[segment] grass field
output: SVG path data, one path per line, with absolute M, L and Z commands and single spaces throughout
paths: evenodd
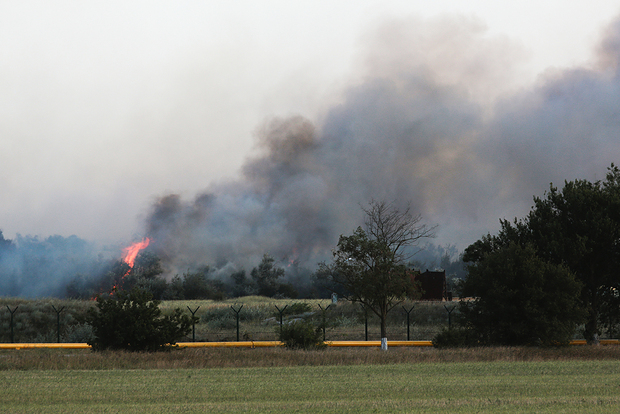
M 28 371 L 5 371 L 0 373 L 3 385 L 0 406 L 6 413 L 202 413 L 277 412 L 331 413 L 458 412 L 467 413 L 494 412 L 617 412 L 620 408 L 620 361 L 547 361 L 543 362 L 488 362 L 444 364 L 440 363 L 254 368 L 150 370 Z
M 558 349 L 516 348 L 488 348 L 468 350 L 396 349 L 384 352 L 374 349 L 331 349 L 324 351 L 289 351 L 282 349 L 186 349 L 168 353 L 151 354 L 129 353 L 95 353 L 85 350 L 13 350 L 0 353 L 0 411 L 8 413 L 239 413 L 287 412 L 332 413 L 375 412 L 380 413 L 413 412 L 501 413 L 520 412 L 620 412 L 620 360 L 618 347 L 571 347 Z

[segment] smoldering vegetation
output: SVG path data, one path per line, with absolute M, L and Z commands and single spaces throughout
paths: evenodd
M 221 268 L 214 265 L 194 265 L 179 273 L 171 275 L 164 270 L 165 258 L 158 256 L 151 247 L 139 252 L 133 268 L 121 259 L 121 249 L 112 247 L 102 248 L 77 237 L 50 236 L 46 239 L 19 235 L 13 240 L 6 239 L 0 230 L 0 296 L 28 298 L 54 297 L 58 298 L 93 299 L 96 295 L 113 293 L 115 289 L 129 289 L 137 287 L 147 290 L 157 299 L 180 300 L 209 299 L 220 300 L 226 298 L 254 295 L 282 298 L 310 298 L 329 297 L 330 293 L 313 276 L 315 267 L 304 267 L 296 262 L 280 261 L 267 254 L 249 268 L 237 269 L 228 263 Z M 445 268 L 450 279 L 464 277 L 464 269 L 454 247 L 446 249 L 440 246 L 429 245 L 411 265 L 418 268 Z

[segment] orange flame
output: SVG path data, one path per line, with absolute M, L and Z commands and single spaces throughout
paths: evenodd
M 110 290 L 109 295 L 114 295 L 118 290 L 122 290 L 122 285 L 125 278 L 131 271 L 134 268 L 135 260 L 140 251 L 148 246 L 151 240 L 147 237 L 142 239 L 144 240 L 135 243 L 123 249 L 123 254 L 122 261 L 128 264 L 130 268 L 121 278 L 120 280 L 115 283 Z M 90 300 L 96 300 L 98 295 L 96 295 Z
M 298 259 L 298 255 L 297 248 L 293 246 L 292 256 L 289 260 L 288 259 L 289 263 L 286 267 L 290 267 L 296 264 L 296 262 Z
M 128 264 L 132 268 L 133 268 L 135 260 L 140 250 L 145 249 L 149 244 L 151 240 L 147 237 L 142 240 L 141 242 L 137 242 L 123 249 L 124 254 L 123 261 Z

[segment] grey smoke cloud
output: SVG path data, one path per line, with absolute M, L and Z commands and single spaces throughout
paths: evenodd
M 402 20 L 382 25 L 367 42 L 368 46 L 359 60 L 361 71 L 336 104 L 332 105 L 315 123 L 301 116 L 270 119 L 256 129 L 257 155 L 246 160 L 238 180 L 206 184 L 207 190 L 188 201 L 173 193 L 156 200 L 146 219 L 146 232 L 173 268 L 184 268 L 193 263 L 230 263 L 248 267 L 256 264 L 264 252 L 285 260 L 297 259 L 311 265 L 327 256 L 340 234 L 349 233 L 363 221 L 359 205 L 367 203 L 371 198 L 393 200 L 402 207 L 408 202 L 429 224 L 439 224 L 437 243 L 464 247 L 488 231 L 495 232 L 499 219 L 526 215 L 534 195 L 541 195 L 551 182 L 560 186 L 564 180 L 602 178 L 611 162 L 619 162 L 620 104 L 618 65 L 620 57 L 620 21 L 610 25 L 596 52 L 596 64 L 545 73 L 530 87 L 517 89 L 514 79 L 520 75 L 518 63 L 524 52 L 505 38 L 489 38 L 479 21 L 457 17 L 444 17 L 434 21 Z

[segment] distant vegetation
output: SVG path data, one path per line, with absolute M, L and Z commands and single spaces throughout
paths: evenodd
M 276 298 L 327 298 L 331 293 L 313 279 L 315 269 L 302 266 L 296 262 L 281 263 L 267 253 L 254 268 L 248 270 L 240 269 L 224 270 L 210 264 L 199 264 L 176 275 L 164 274 L 164 260 L 149 249 L 141 251 L 132 269 L 120 259 L 120 252 L 115 249 L 100 248 L 75 236 L 66 237 L 54 236 L 43 238 L 18 235 L 14 240 L 6 239 L 0 229 L 0 296 L 30 298 L 58 298 L 91 299 L 97 294 L 109 293 L 115 285 L 127 289 L 138 286 L 151 292 L 155 299 L 165 300 L 186 299 L 209 299 L 216 300 L 260 294 Z M 428 244 L 409 262 L 409 267 L 419 269 L 444 268 L 450 282 L 464 278 L 464 268 L 457 251 L 453 246 L 444 247 Z

